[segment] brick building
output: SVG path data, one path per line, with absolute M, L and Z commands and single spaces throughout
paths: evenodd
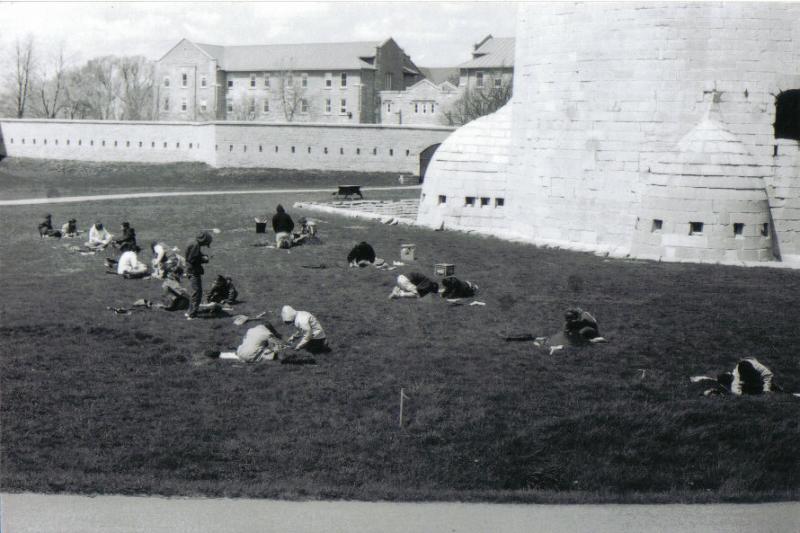
M 490 34 L 474 46 L 473 59 L 459 65 L 460 73 L 459 88 L 466 88 L 471 90 L 475 89 L 498 88 L 502 85 L 511 83 L 513 79 L 515 38 L 495 38 Z
M 378 122 L 380 117 L 379 91 L 404 89 L 422 78 L 416 66 L 392 38 L 380 42 L 361 42 L 238 46 L 221 46 L 195 43 L 184 38 L 159 60 L 156 67 L 156 100 L 158 120 L 200 121 L 205 120 L 249 120 L 267 122 L 320 122 L 349 124 Z
M 449 107 L 460 95 L 459 88 L 448 81 L 436 84 L 427 79 L 423 79 L 407 89 L 402 91 L 381 91 L 381 123 L 388 124 L 417 124 L 448 125 L 449 123 L 446 112 Z

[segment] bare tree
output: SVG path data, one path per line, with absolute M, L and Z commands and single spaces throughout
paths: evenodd
M 24 117 L 29 95 L 31 91 L 33 72 L 35 67 L 34 52 L 34 39 L 30 34 L 24 41 L 16 40 L 15 45 L 15 68 L 13 73 L 14 77 L 14 98 L 17 118 Z
M 292 122 L 295 114 L 301 110 L 305 100 L 305 88 L 298 84 L 298 80 L 295 72 L 290 69 L 279 71 L 277 76 L 278 80 L 280 101 L 286 122 Z
M 47 63 L 43 64 L 38 85 L 38 92 L 40 99 L 41 113 L 44 118 L 55 118 L 64 105 L 64 89 L 66 74 L 66 65 L 64 53 L 64 44 L 59 46 L 57 54 Z
M 499 87 L 465 88 L 461 97 L 453 103 L 449 110 L 443 113 L 449 125 L 463 125 L 482 116 L 493 113 L 501 108 L 511 99 L 513 91 L 513 82 L 504 80 Z
M 119 100 L 121 91 L 119 77 L 115 75 L 115 56 L 106 56 L 90 60 L 82 69 L 81 83 L 85 84 L 84 98 L 91 110 L 92 117 L 103 120 L 116 120 L 120 118 L 122 113 Z
M 123 107 L 123 119 L 128 120 L 140 120 L 152 118 L 153 107 L 154 69 L 153 63 L 141 56 L 119 58 L 118 63 L 119 74 L 121 78 L 121 99 Z

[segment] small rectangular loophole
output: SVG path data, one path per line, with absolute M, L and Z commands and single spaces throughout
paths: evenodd
M 663 224 L 663 220 L 659 219 L 653 219 L 651 227 L 651 232 L 654 233 L 659 232 L 662 230 Z
M 735 237 L 743 237 L 744 223 L 734 223 L 733 226 L 733 232 Z
M 466 198 L 465 196 L 465 206 L 471 206 L 469 207 L 475 206 L 476 197 L 467 196 Z
M 495 201 L 495 207 L 503 207 L 504 205 L 504 198 L 496 198 Z
M 437 205 L 442 205 L 446 204 L 447 199 L 446 195 L 438 195 Z
M 689 234 L 692 235 L 702 235 L 703 233 L 704 224 L 701 222 L 690 222 L 690 229 Z

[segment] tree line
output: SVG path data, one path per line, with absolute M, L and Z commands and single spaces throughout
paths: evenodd
M 39 47 L 34 38 L 30 36 L 15 41 L 6 55 L 11 68 L 5 70 L 8 74 L 0 89 L 0 116 L 20 118 L 47 118 L 125 120 L 149 120 L 154 118 L 154 62 L 142 56 L 104 56 L 91 59 L 80 65 L 70 64 L 65 46 L 61 45 L 55 50 L 45 50 Z

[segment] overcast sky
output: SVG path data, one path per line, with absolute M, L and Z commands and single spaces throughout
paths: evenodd
M 392 36 L 418 66 L 438 67 L 453 66 L 470 59 L 471 46 L 489 33 L 497 37 L 514 37 L 516 22 L 516 4 L 509 2 L 166 2 L 55 2 L 33 3 L 0 1 L 0 45 L 6 58 L 15 38 L 33 35 L 41 50 L 53 50 L 63 41 L 73 63 L 101 55 L 128 55 L 141 54 L 152 59 L 158 59 L 182 38 L 213 44 L 253 44 L 381 40 Z

